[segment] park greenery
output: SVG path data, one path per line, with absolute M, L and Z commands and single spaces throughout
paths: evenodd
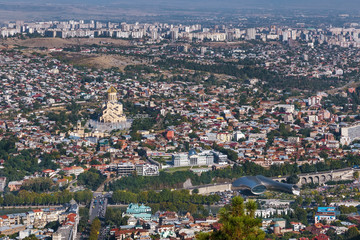
M 92 198 L 92 192 L 89 190 L 80 191 L 73 193 L 66 190 L 56 192 L 46 193 L 39 193 L 25 190 L 21 190 L 17 192 L 6 193 L 2 198 L 0 195 L 0 206 L 15 206 L 38 205 L 50 205 L 63 204 L 68 203 L 71 199 L 75 199 L 79 203 L 88 205 Z
M 205 72 L 213 74 L 223 74 L 235 77 L 241 80 L 245 80 L 253 78 L 262 79 L 266 79 L 264 87 L 282 89 L 300 89 L 314 91 L 327 89 L 331 86 L 339 86 L 343 83 L 337 78 L 329 78 L 325 77 L 317 78 L 309 78 L 301 76 L 285 76 L 265 69 L 256 65 L 256 63 L 241 65 L 234 63 L 219 63 L 210 65 L 206 64 L 197 63 L 193 61 L 169 59 L 164 60 L 160 60 L 154 63 L 164 69 L 185 69 L 194 70 L 200 72 Z M 217 86 L 223 82 L 209 81 L 212 86 Z M 178 80 L 187 81 L 187 78 L 183 78 Z M 192 81 L 192 79 L 188 79 L 188 81 Z
M 237 77 L 237 78 L 244 79 L 251 78 L 268 79 L 274 76 L 272 73 L 262 68 L 251 66 L 247 66 L 240 68 L 235 64 L 226 63 L 222 63 L 211 65 L 204 64 L 183 60 L 168 59 L 164 60 L 161 60 L 155 63 L 156 64 L 164 68 L 173 68 L 188 69 L 198 71 L 207 72 L 215 74 L 224 74 Z
M 35 179 L 30 179 L 26 181 L 22 184 L 21 189 L 24 190 L 31 191 L 39 193 L 40 192 L 46 192 L 50 190 L 55 185 L 53 181 L 49 178 L 33 178 Z
M 89 216 L 89 212 L 88 208 L 80 207 L 79 210 L 80 219 L 79 221 L 78 228 L 78 232 L 85 232 L 86 228 L 88 225 Z
M 8 136 L 0 141 L 0 158 L 5 160 L 4 164 L 4 168 L 0 169 L 0 176 L 5 176 L 10 181 L 23 179 L 23 177 L 45 169 L 57 169 L 59 166 L 52 161 L 60 158 L 59 152 L 55 151 L 51 153 L 44 153 L 40 155 L 37 153 L 42 152 L 38 149 L 30 149 L 18 151 L 16 149 L 15 144 L 18 140 L 14 135 Z M 38 163 L 39 158 L 42 162 Z
M 108 207 L 106 210 L 105 219 L 105 221 L 106 225 L 117 226 L 115 227 L 122 225 L 127 225 L 128 216 L 122 217 L 122 210 L 119 208 Z
M 164 211 L 168 210 L 172 211 L 185 213 L 189 212 L 192 214 L 196 213 L 199 211 L 204 211 L 203 205 L 210 205 L 215 203 L 219 201 L 220 197 L 217 195 L 211 195 L 207 196 L 196 194 L 190 194 L 189 190 L 176 190 L 172 191 L 164 188 L 161 192 L 149 191 L 144 191 L 137 193 L 133 193 L 131 192 L 118 190 L 113 193 L 111 201 L 114 203 L 126 204 L 133 203 L 141 203 L 148 204 L 152 207 L 152 211 L 155 212 L 159 210 Z
M 90 189 L 95 190 L 105 181 L 106 177 L 99 171 L 94 168 L 92 168 L 87 171 L 83 173 L 80 174 L 77 179 L 79 185 L 83 185 Z
M 106 189 L 111 191 L 120 190 L 127 190 L 135 193 L 146 190 L 158 190 L 166 188 L 182 188 L 182 184 L 189 178 L 194 186 L 214 183 L 220 180 L 226 181 L 230 181 L 243 176 L 251 176 L 262 175 L 268 177 L 288 176 L 288 183 L 295 183 L 298 179 L 297 175 L 303 173 L 319 172 L 339 169 L 356 165 L 360 165 L 360 156 L 348 155 L 342 161 L 336 160 L 328 160 L 311 165 L 307 163 L 300 166 L 293 164 L 286 163 L 281 165 L 273 165 L 268 169 L 254 163 L 248 161 L 240 165 L 236 164 L 232 167 L 205 172 L 200 175 L 198 175 L 189 171 L 177 171 L 173 173 L 163 172 L 165 171 L 160 172 L 159 176 L 146 177 L 142 176 L 128 176 L 112 182 L 107 185 Z

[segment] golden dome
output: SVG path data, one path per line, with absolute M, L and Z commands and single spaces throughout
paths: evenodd
M 110 93 L 117 93 L 117 91 L 112 85 L 108 90 L 107 92 Z

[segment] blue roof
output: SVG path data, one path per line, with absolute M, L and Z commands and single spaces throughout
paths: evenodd
M 318 207 L 317 213 L 318 212 L 335 212 L 335 207 Z
M 195 155 L 198 153 L 194 150 L 196 149 L 190 149 L 188 155 L 190 156 Z
M 142 204 L 142 205 L 135 204 L 131 203 L 127 208 L 126 213 L 129 214 L 133 214 L 146 213 L 151 212 L 151 208 Z

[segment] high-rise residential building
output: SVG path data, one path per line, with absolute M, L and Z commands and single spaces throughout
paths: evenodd
M 171 40 L 175 41 L 176 40 L 179 38 L 179 30 L 176 28 L 174 28 L 170 33 Z
M 254 40 L 256 37 L 256 29 L 254 28 L 250 28 L 246 30 L 246 39 L 249 40 Z
M 289 39 L 289 32 L 290 31 L 287 30 L 283 31 L 282 36 L 282 41 L 287 42 Z

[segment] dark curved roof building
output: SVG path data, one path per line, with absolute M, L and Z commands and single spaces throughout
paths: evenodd
M 286 192 L 297 195 L 301 194 L 300 193 L 298 186 L 292 184 L 288 184 L 275 181 L 269 178 L 265 177 L 261 175 L 256 175 L 258 176 L 248 176 L 242 177 L 236 180 L 232 183 L 232 188 L 235 190 L 247 190 L 251 192 L 251 193 L 255 195 L 259 195 L 263 193 L 267 190 L 279 191 Z

